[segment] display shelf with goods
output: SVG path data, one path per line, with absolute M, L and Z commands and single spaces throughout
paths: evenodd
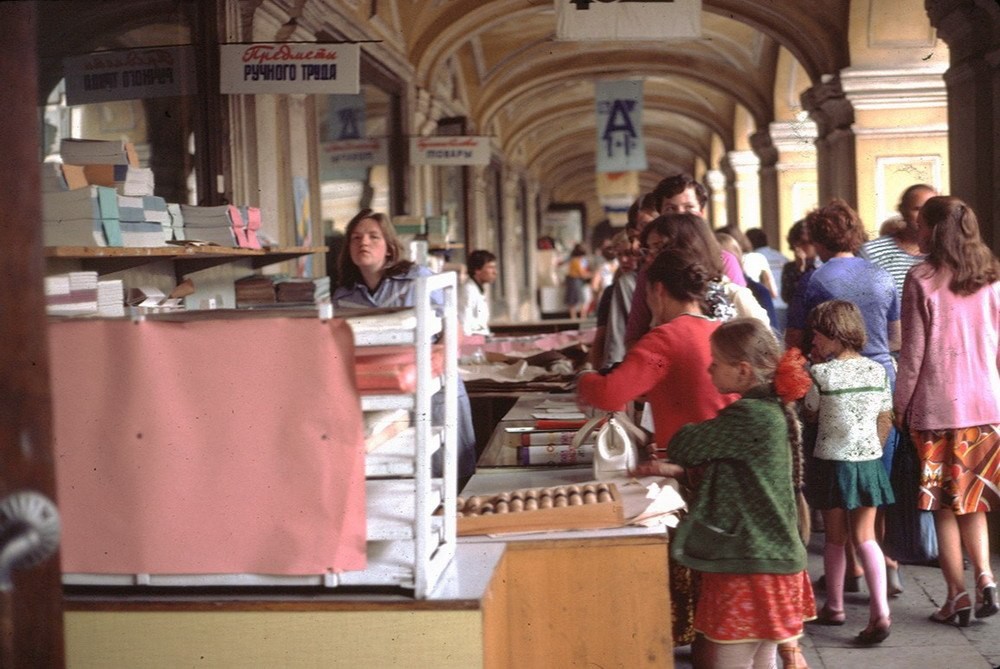
M 173 261 L 178 276 L 241 260 L 248 260 L 251 268 L 256 269 L 272 264 L 291 260 L 301 256 L 327 252 L 325 247 L 274 247 L 262 249 L 251 249 L 211 245 L 207 246 L 114 247 L 69 247 L 63 246 L 45 247 L 45 256 L 50 264 L 58 260 L 78 262 L 80 269 L 95 271 L 102 275 L 138 267 L 160 261 Z
M 455 553 L 457 523 L 453 513 L 439 514 L 439 510 L 454 508 L 457 491 L 457 302 L 455 274 L 450 272 L 417 279 L 415 308 L 365 315 L 355 312 L 346 317 L 355 334 L 355 346 L 360 349 L 387 345 L 412 347 L 416 383 L 413 392 L 361 393 L 361 410 L 370 412 L 401 408 L 411 412 L 411 426 L 366 454 L 366 484 L 368 523 L 367 570 L 339 574 L 341 585 L 383 585 L 412 588 L 415 598 L 427 598 Z M 433 425 L 432 397 L 443 389 L 444 418 L 441 425 Z M 439 374 L 432 361 L 432 346 L 444 345 L 443 363 Z M 432 464 L 440 450 L 441 471 L 436 477 Z M 442 295 L 444 307 L 439 315 L 433 296 Z M 431 344 L 440 335 L 441 344 Z
M 116 538 L 132 520 L 120 490 L 143 489 L 142 509 L 150 513 L 135 538 L 123 537 L 130 556 L 109 562 L 95 553 L 92 540 L 75 536 L 63 583 L 68 586 L 233 587 L 352 589 L 392 587 L 415 599 L 429 599 L 455 555 L 457 519 L 441 510 L 454 508 L 457 491 L 457 331 L 455 274 L 447 272 L 415 281 L 416 307 L 391 314 L 375 309 L 370 316 L 322 318 L 316 309 L 244 311 L 221 310 L 151 316 L 128 324 L 117 318 L 57 323 L 52 346 L 63 352 L 54 366 L 61 416 L 57 431 L 62 444 L 72 444 L 77 456 L 60 471 L 68 499 L 81 508 L 108 509 L 110 521 L 95 513 L 73 521 L 78 534 Z M 219 557 L 218 542 L 203 540 L 216 563 L 203 573 L 200 545 L 191 547 L 197 558 L 158 554 L 159 534 L 174 536 L 189 524 L 216 527 L 229 513 L 231 499 L 240 499 L 239 511 L 265 520 L 240 526 L 239 540 L 252 546 L 257 539 L 284 556 L 274 542 L 287 535 L 289 548 L 324 545 L 323 554 L 302 554 L 307 560 L 276 559 L 314 565 L 336 565 L 343 548 L 328 538 L 343 530 L 331 514 L 341 507 L 353 526 L 357 566 L 258 571 L 254 549 L 234 549 Z M 105 433 L 106 439 L 76 433 L 72 426 L 99 409 L 97 398 L 73 385 L 83 362 L 67 351 L 75 347 L 85 352 L 87 362 L 116 351 L 131 376 L 126 385 L 149 390 L 134 402 L 120 406 L 117 419 L 136 428 Z M 366 454 L 360 441 L 356 467 L 328 446 L 329 422 L 346 427 L 370 406 L 406 407 L 393 417 L 392 434 Z M 391 342 L 395 361 L 401 348 L 407 353 L 411 384 L 402 390 L 357 393 L 357 354 L 374 352 L 385 341 Z M 228 394 L 238 374 L 258 411 L 253 420 L 236 420 L 233 435 L 221 425 L 231 414 L 226 401 L 248 404 L 243 395 L 221 398 L 210 380 L 217 377 Z M 192 476 L 209 476 L 207 472 L 240 470 L 212 498 L 211 485 L 192 482 L 179 491 L 163 471 L 190 465 Z M 257 347 L 252 369 L 233 363 L 231 341 L 247 341 L 261 335 L 269 344 Z M 317 521 L 297 517 L 287 528 L 275 509 L 243 506 L 261 503 L 258 497 L 292 508 L 311 508 Z M 195 431 L 175 426 L 173 404 L 204 408 Z M 334 502 L 305 503 L 348 471 L 358 472 L 357 483 L 338 483 Z M 195 493 L 208 504 L 218 503 L 217 512 L 198 519 L 187 515 Z M 259 439 L 264 425 L 287 425 L 285 440 Z M 151 357 L 175 362 L 167 375 L 157 366 L 136 362 Z M 257 495 L 237 481 L 263 481 L 267 478 L 266 494 Z M 180 448 L 162 448 L 179 429 L 188 435 Z M 323 543 L 309 541 L 319 528 L 309 525 L 326 517 Z M 165 513 L 172 524 L 170 532 L 149 531 Z M 443 420 L 432 420 L 435 393 L 443 400 Z M 188 389 L 184 394 L 167 392 L 175 382 Z M 109 475 L 123 485 L 102 485 Z M 184 514 L 172 513 L 175 503 L 184 507 Z M 364 515 L 355 512 L 364 496 Z M 101 408 L 101 421 L 114 419 Z

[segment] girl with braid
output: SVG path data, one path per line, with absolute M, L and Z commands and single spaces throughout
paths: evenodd
M 806 419 L 818 421 L 818 433 L 807 487 L 810 504 L 822 511 L 825 527 L 824 565 L 828 599 L 815 622 L 826 625 L 844 625 L 843 584 L 846 565 L 845 548 L 850 533 L 862 564 L 870 595 L 870 615 L 868 625 L 856 638 L 859 644 L 879 643 L 889 636 L 890 614 L 887 597 L 885 557 L 875 537 L 876 508 L 895 502 L 886 471 L 880 460 L 891 423 L 892 398 L 888 379 L 883 365 L 861 355 L 866 339 L 865 325 L 861 312 L 854 303 L 842 300 L 831 300 L 816 305 L 807 318 L 813 337 L 813 385 L 805 399 Z
M 702 667 L 743 669 L 773 667 L 779 647 L 784 667 L 806 667 L 796 640 L 803 635 L 803 622 L 815 617 L 815 602 L 806 567 L 806 550 L 802 538 L 808 514 L 801 492 L 803 473 L 802 434 L 793 403 L 805 395 L 811 383 L 801 353 L 795 348 L 783 354 L 771 330 L 757 319 L 739 318 L 720 325 L 711 335 L 710 379 L 720 393 L 737 393 L 742 397 L 721 410 L 714 419 L 682 427 L 669 442 L 669 461 L 652 463 L 659 474 L 678 476 L 693 468 L 699 483 L 671 546 L 672 557 L 701 574 L 701 586 L 693 625 L 701 637 Z

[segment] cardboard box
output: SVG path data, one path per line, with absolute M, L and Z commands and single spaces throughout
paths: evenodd
M 531 488 L 471 497 L 465 500 L 457 521 L 457 532 L 459 536 L 483 534 L 497 534 L 554 530 L 595 529 L 621 526 L 625 525 L 623 506 L 618 489 L 614 484 L 593 482 L 585 484 L 569 485 L 546 488 Z M 508 510 L 504 512 L 478 513 L 468 515 L 470 503 L 478 499 L 480 510 L 488 503 L 495 509 L 498 503 L 506 501 Z M 539 505 L 537 509 L 511 510 L 511 505 L 517 498 L 525 505 L 529 497 L 534 497 Z M 598 499 L 588 503 L 570 503 L 571 495 L 576 491 L 582 498 L 592 489 Z M 542 500 L 546 496 L 553 502 L 550 508 L 542 508 Z M 566 506 L 556 506 L 559 496 L 566 498 Z M 608 495 L 601 495 L 601 491 L 607 491 Z

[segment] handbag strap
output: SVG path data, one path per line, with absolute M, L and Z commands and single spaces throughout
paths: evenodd
M 576 433 L 573 438 L 572 447 L 575 450 L 580 448 L 586 441 L 592 432 L 596 429 L 608 418 L 608 414 L 596 416 L 587 421 Z
M 637 446 L 645 446 L 651 439 L 649 433 L 634 423 L 627 413 L 619 411 L 611 414 L 610 418 L 612 418 L 623 427 L 630 437 L 634 439 Z

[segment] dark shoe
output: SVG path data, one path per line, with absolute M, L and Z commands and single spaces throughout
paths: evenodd
M 904 589 L 902 584 L 898 567 L 886 567 L 887 583 L 887 595 L 890 597 L 896 597 L 903 593 Z
M 930 621 L 943 624 L 947 624 L 961 627 L 965 627 L 969 626 L 971 614 L 971 606 L 967 592 L 963 592 L 947 600 L 944 606 L 929 617 Z
M 816 624 L 827 626 L 841 626 L 845 624 L 847 614 L 843 611 L 835 611 L 824 606 L 818 613 L 816 618 L 812 622 Z
M 849 593 L 857 593 L 861 592 L 861 584 L 863 579 L 863 575 L 855 576 L 851 576 L 845 575 L 844 582 L 844 592 Z M 813 584 L 814 590 L 824 592 L 826 591 L 826 583 L 825 574 L 817 579 Z
M 997 584 L 992 576 L 982 572 L 977 578 L 976 601 L 976 607 L 975 614 L 977 618 L 985 618 L 994 615 L 1000 611 L 1000 601 L 998 601 Z M 984 581 L 984 577 L 989 578 L 984 586 L 980 588 L 978 584 Z
M 855 641 L 860 645 L 872 645 L 880 643 L 889 637 L 891 628 L 891 619 L 885 618 L 872 623 L 858 634 Z

